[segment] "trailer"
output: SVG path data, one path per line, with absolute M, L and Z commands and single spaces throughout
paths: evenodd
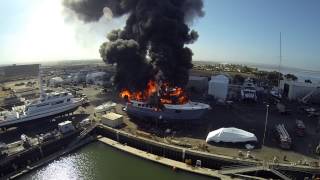
M 292 144 L 292 140 L 284 125 L 285 124 L 279 124 L 275 126 L 276 134 L 277 138 L 279 142 L 280 147 L 283 149 L 291 149 Z

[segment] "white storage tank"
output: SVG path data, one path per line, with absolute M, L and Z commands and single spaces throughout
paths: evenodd
M 118 127 L 122 124 L 123 124 L 123 117 L 122 115 L 111 112 L 109 113 L 108 113 L 104 115 L 102 115 L 101 122 L 103 124 L 113 128 Z
M 75 130 L 75 128 L 72 123 L 71 121 L 65 121 L 60 123 L 59 122 L 58 127 L 59 131 L 64 134 Z
M 227 97 L 228 93 L 229 79 L 227 76 L 223 75 L 218 75 L 216 76 L 212 76 L 210 81 L 209 82 L 208 94 L 213 96 L 216 99 L 225 101 Z

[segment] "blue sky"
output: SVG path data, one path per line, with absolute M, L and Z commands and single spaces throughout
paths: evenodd
M 205 8 L 206 16 L 194 22 L 192 27 L 200 33 L 200 39 L 190 47 L 194 50 L 194 59 L 200 60 L 226 62 L 275 64 L 279 64 L 279 33 L 282 32 L 283 52 L 283 65 L 288 66 L 316 70 L 320 70 L 320 1 L 315 0 L 205 0 Z M 67 21 L 66 13 L 61 5 L 61 0 L 9 0 L 2 2 L 0 9 L 0 64 L 17 63 L 25 63 L 31 61 L 47 61 L 67 59 L 99 58 L 98 50 L 99 46 L 105 39 L 105 34 L 112 29 L 123 26 L 125 18 L 112 20 L 103 19 L 97 23 L 91 24 L 85 24 L 74 19 Z
M 279 33 L 282 32 L 282 46 L 283 64 L 289 66 L 318 70 L 320 66 L 320 1 L 314 0 L 302 1 L 304 0 L 269 0 L 265 1 L 261 0 L 206 0 L 205 5 L 206 17 L 197 22 L 195 28 L 199 30 L 200 38 L 193 48 L 196 55 L 201 59 L 210 60 L 240 62 L 251 62 L 268 64 L 279 64 Z

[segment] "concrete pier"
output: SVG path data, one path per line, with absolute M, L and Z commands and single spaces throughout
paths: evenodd
M 98 139 L 99 141 L 104 143 L 117 149 L 131 154 L 151 161 L 173 168 L 175 168 L 194 173 L 198 174 L 212 177 L 218 179 L 231 179 L 230 176 L 223 175 L 218 173 L 218 171 L 213 170 L 206 168 L 197 167 L 191 166 L 181 162 L 162 157 L 143 151 L 134 148 L 129 146 L 127 146 L 112 140 L 104 137 Z M 232 178 L 235 179 L 237 178 Z
M 288 179 L 285 175 L 293 174 L 292 177 L 303 177 L 314 174 L 319 174 L 319 168 L 315 167 L 308 167 L 296 165 L 292 165 L 269 163 L 265 163 L 251 159 L 235 158 L 202 152 L 179 146 L 162 143 L 151 137 L 143 137 L 108 127 L 98 124 L 93 125 L 79 133 L 70 136 L 62 141 L 60 140 L 46 143 L 41 146 L 37 146 L 30 148 L 26 151 L 11 157 L 9 157 L 0 162 L 0 178 L 14 178 L 20 176 L 45 164 L 59 157 L 72 151 L 89 142 L 83 143 L 82 139 L 86 139 L 89 134 L 90 142 L 96 139 L 96 135 L 99 135 L 97 139 L 101 142 L 120 150 L 131 154 L 169 167 L 175 170 L 179 169 L 197 174 L 211 177 L 217 179 L 264 179 L 260 177 Z M 265 174 L 257 178 L 255 172 Z
M 318 167 L 296 165 L 276 163 L 265 162 L 259 161 L 252 159 L 241 158 L 237 158 L 226 156 L 197 151 L 187 148 L 172 145 L 163 143 L 157 141 L 151 137 L 146 138 L 138 135 L 134 135 L 123 131 L 115 129 L 102 125 L 98 125 L 96 130 L 96 134 L 98 134 L 120 144 L 124 144 L 133 148 L 139 150 L 148 154 L 152 154 L 157 157 L 161 157 L 169 159 L 184 164 L 185 160 L 190 160 L 192 166 L 196 166 L 196 162 L 199 161 L 201 162 L 201 166 L 209 169 L 216 170 L 220 170 L 219 173 L 223 175 L 224 170 L 229 167 L 241 167 L 240 173 L 235 170 L 238 168 L 232 170 L 236 173 L 227 174 L 230 176 L 248 179 L 260 179 L 255 176 L 256 172 L 263 174 L 261 177 L 286 179 L 285 175 L 291 175 L 288 177 L 310 177 L 313 175 L 319 175 L 320 172 Z M 243 170 L 251 174 L 247 175 L 240 174 Z M 264 167 L 262 168 L 253 168 L 251 167 Z

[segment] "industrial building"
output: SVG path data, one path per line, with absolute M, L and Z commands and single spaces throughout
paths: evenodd
M 319 99 L 320 91 L 320 84 L 318 83 L 311 83 L 303 82 L 288 80 L 281 80 L 280 83 L 280 89 L 282 92 L 284 97 L 288 98 L 290 100 L 301 100 L 306 97 L 312 100 L 312 102 L 320 102 L 320 97 Z
M 209 80 L 208 95 L 214 96 L 213 97 L 216 99 L 221 101 L 225 101 L 228 95 L 229 79 L 227 76 L 223 75 L 218 75 L 216 76 L 212 76 L 210 82 Z
M 104 115 L 103 114 L 101 120 L 102 124 L 103 124 L 107 126 L 115 128 L 118 127 L 123 124 L 123 117 L 122 115 L 111 112 L 109 113 L 108 113 Z
M 187 86 L 188 89 L 198 92 L 203 92 L 207 90 L 208 88 L 208 77 L 196 76 L 190 76 L 189 79 Z

